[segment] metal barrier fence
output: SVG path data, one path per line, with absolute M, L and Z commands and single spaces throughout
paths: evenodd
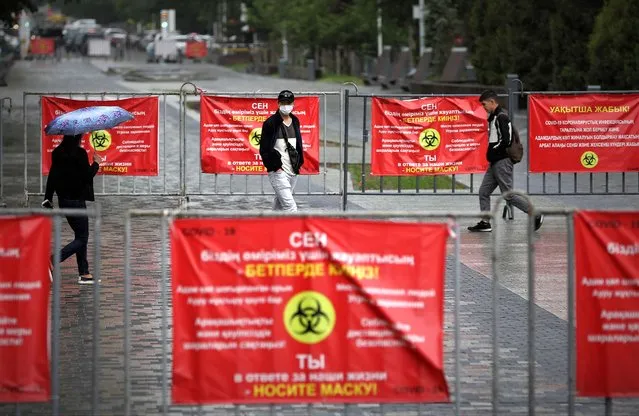
M 44 216 L 53 218 L 53 262 L 54 266 L 52 288 L 50 327 L 50 353 L 51 395 L 50 408 L 46 413 L 55 416 L 65 413 L 60 411 L 61 403 L 60 369 L 61 299 L 61 278 L 60 257 L 62 246 L 61 230 L 63 217 L 88 217 L 93 227 L 93 240 L 94 256 L 92 264 L 93 274 L 95 281 L 93 285 L 92 298 L 93 304 L 92 339 L 91 382 L 91 414 L 96 416 L 99 412 L 100 382 L 99 372 L 100 368 L 100 299 L 101 249 L 100 245 L 101 237 L 101 220 L 99 204 L 95 204 L 95 209 L 40 209 L 26 208 L 18 209 L 12 208 L 0 209 L 0 217 L 8 217 Z M 27 404 L 15 403 L 15 414 L 20 416 L 22 406 L 26 408 Z M 72 342 L 82 342 L 85 340 L 75 339 Z
M 527 329 L 528 357 L 527 362 L 528 406 L 528 414 L 534 416 L 537 412 L 538 396 L 537 398 L 536 373 L 538 364 L 536 350 L 536 318 L 538 306 L 536 302 L 536 239 L 534 234 L 535 216 L 539 214 L 549 217 L 559 217 L 565 219 L 567 251 L 566 292 L 567 314 L 566 326 L 567 342 L 566 360 L 567 412 L 569 416 L 575 416 L 577 403 L 576 380 L 576 288 L 577 277 L 575 273 L 576 254 L 574 244 L 575 233 L 574 228 L 574 214 L 579 210 L 575 209 L 535 209 L 533 203 L 526 194 L 514 190 L 499 197 L 493 211 L 493 218 L 499 212 L 500 204 L 512 195 L 518 195 L 527 200 L 530 204 L 531 209 L 528 215 L 527 234 L 527 263 L 528 267 L 527 280 Z M 497 416 L 502 414 L 500 402 L 500 369 L 498 360 L 494 357 L 500 357 L 498 316 L 500 304 L 499 290 L 501 285 L 502 277 L 498 267 L 498 237 L 499 221 L 494 221 L 492 235 L 492 268 L 493 272 L 492 291 L 492 322 L 493 326 L 492 351 L 493 358 L 492 365 L 492 415 Z M 613 416 L 613 399 L 606 396 L 603 400 L 604 411 L 606 416 Z
M 206 174 L 201 171 L 200 163 L 201 149 L 199 136 L 192 133 L 199 130 L 199 118 L 195 111 L 190 109 L 188 98 L 213 93 L 202 91 L 191 83 L 183 83 L 179 92 L 149 93 L 108 92 L 94 93 L 81 92 L 49 93 L 25 92 L 23 96 L 24 120 L 24 170 L 25 196 L 42 195 L 44 186 L 41 162 L 39 173 L 29 168 L 28 155 L 35 147 L 28 124 L 40 119 L 40 115 L 29 115 L 29 98 L 49 95 L 55 97 L 104 100 L 134 97 L 161 96 L 159 149 L 160 172 L 158 177 L 122 177 L 102 176 L 101 186 L 96 187 L 96 195 L 161 195 L 182 197 L 212 195 L 272 195 L 272 191 L 263 175 Z M 401 177 L 382 176 L 373 190 L 368 182 L 367 173 L 371 151 L 370 140 L 370 101 L 375 97 L 389 97 L 402 99 L 419 98 L 425 96 L 412 94 L 366 94 L 345 89 L 341 92 L 326 92 L 318 91 L 296 92 L 298 96 L 309 95 L 320 96 L 320 176 L 310 175 L 298 182 L 297 195 L 342 195 L 342 209 L 346 208 L 349 195 L 414 195 L 418 194 L 437 195 L 476 195 L 483 174 L 453 174 L 447 177 L 431 176 L 413 176 L 411 186 L 404 185 Z M 515 186 L 526 181 L 526 190 L 528 195 L 639 195 L 639 173 L 603 173 L 533 174 L 528 171 L 529 151 L 524 162 L 516 166 L 514 177 Z M 509 91 L 498 96 L 508 102 L 508 107 L 515 109 L 517 95 L 529 95 L 534 93 Z M 277 92 L 219 93 L 227 97 L 258 97 L 275 96 Z M 429 97 L 460 97 L 468 94 L 434 95 Z M 582 94 L 586 92 L 550 92 L 554 94 Z M 357 189 L 351 190 L 349 179 L 357 184 Z M 41 140 L 39 146 L 41 158 L 43 149 Z M 358 132 L 352 135 L 353 125 Z M 633 93 L 624 90 L 618 94 Z M 528 135 L 522 133 L 522 141 Z
M 476 393 L 465 389 L 477 381 L 476 356 L 471 355 L 470 364 L 464 364 L 475 348 L 486 348 L 475 343 L 479 334 L 460 332 L 469 309 L 463 309 L 462 298 L 468 296 L 471 304 L 477 300 L 471 287 L 462 287 L 462 241 L 482 236 L 461 234 L 458 219 L 480 217 L 483 213 L 426 213 L 398 211 L 378 212 L 324 212 L 286 215 L 272 212 L 252 211 L 237 213 L 225 211 L 131 210 L 125 216 L 123 288 L 109 287 L 109 298 L 115 293 L 124 295 L 124 330 L 112 322 L 113 317 L 100 312 L 101 219 L 98 206 L 95 211 L 24 209 L 0 209 L 0 215 L 54 215 L 54 244 L 55 262 L 59 263 L 61 221 L 63 215 L 86 215 L 94 219 L 94 275 L 98 280 L 93 288 L 93 339 L 91 412 L 98 415 L 101 404 L 112 406 L 107 414 L 138 414 L 147 412 L 173 414 L 181 410 L 198 414 L 212 412 L 213 406 L 193 409 L 170 406 L 169 399 L 171 348 L 171 305 L 167 230 L 172 218 L 319 217 L 397 219 L 420 221 L 427 219 L 448 219 L 452 232 L 453 251 L 448 254 L 453 264 L 447 276 L 447 289 L 453 296 L 445 302 L 453 316 L 444 328 L 445 340 L 452 341 L 452 353 L 445 356 L 453 371 L 448 371 L 448 380 L 454 387 L 451 391 L 452 405 L 442 408 L 437 405 L 380 405 L 381 414 L 459 414 L 480 411 L 475 401 L 486 403 L 494 416 L 511 412 L 514 405 L 523 414 L 522 401 L 513 401 L 513 382 L 522 383 L 527 378 L 527 414 L 547 414 L 548 406 L 557 410 L 554 414 L 600 414 L 613 415 L 613 399 L 577 399 L 575 389 L 575 259 L 574 246 L 573 209 L 539 210 L 531 208 L 525 244 L 529 268 L 524 282 L 527 286 L 526 309 L 527 359 L 513 359 L 511 349 L 503 349 L 504 335 L 513 338 L 510 303 L 504 308 L 503 298 L 511 268 L 502 269 L 503 261 L 499 239 L 508 238 L 499 221 L 493 221 L 491 253 L 492 279 L 490 283 L 490 305 L 484 319 L 493 327 L 484 334 L 489 340 L 490 358 L 482 362 L 486 369 L 486 385 L 491 385 L 489 394 L 478 399 Z M 538 252 L 533 219 L 536 214 L 565 219 L 567 252 L 566 277 L 567 320 L 561 320 L 562 330 L 545 328 L 538 324 L 539 306 L 536 293 L 539 282 L 535 264 Z M 67 386 L 59 384 L 61 366 L 65 367 L 68 360 L 80 361 L 84 357 L 77 357 L 60 347 L 60 269 L 56 267 L 53 286 L 51 357 L 52 388 L 51 409 L 33 414 L 64 414 L 64 403 L 59 392 Z M 559 359 L 565 366 L 560 376 L 566 383 L 537 377 L 542 357 L 538 356 L 538 334 L 545 338 L 547 330 L 559 332 L 561 345 L 566 340 L 566 360 Z M 114 348 L 112 339 L 106 347 L 113 356 L 100 356 L 100 318 L 105 329 L 115 326 L 124 339 L 124 349 Z M 135 221 L 144 217 L 161 221 L 159 244 L 132 230 Z M 100 366 L 106 379 L 112 377 L 111 372 L 121 374 L 120 358 L 123 352 L 124 382 L 108 385 L 109 391 L 100 395 Z M 157 315 L 135 310 L 133 302 L 141 296 L 150 296 L 161 308 Z M 161 329 L 161 336 L 153 338 L 154 344 L 137 345 L 133 341 L 141 331 L 153 331 L 149 328 L 137 328 L 140 323 Z M 227 414 L 256 414 L 253 406 L 229 406 L 214 408 Z M 636 409 L 637 402 L 619 398 L 619 415 L 635 414 L 627 409 Z M 143 293 L 134 278 L 143 279 L 160 292 L 159 303 L 155 293 Z M 346 405 L 338 408 L 333 407 L 331 414 L 359 414 L 360 406 Z M 295 414 L 314 414 L 318 409 L 315 405 L 295 407 Z M 159 282 L 149 272 L 150 264 L 158 265 L 161 271 Z M 484 213 L 494 218 L 504 203 L 504 197 L 500 197 L 492 213 Z M 34 409 L 32 404 L 22 404 L 14 408 L 16 414 Z M 108 359 L 119 363 L 105 374 Z M 148 221 L 140 221 L 144 230 L 159 228 L 150 226 Z M 139 363 L 147 358 L 152 362 L 153 369 Z M 278 409 L 272 404 L 266 411 L 278 415 Z M 73 342 L 87 342 L 70 332 Z M 0 413 L 10 414 L 6 406 L 0 403 Z M 545 226 L 559 228 L 556 221 Z M 558 336 L 553 332 L 551 342 L 556 342 Z M 559 402 L 552 392 L 562 395 Z M 150 397 L 144 396 L 149 389 L 153 392 Z M 161 365 L 161 378 L 156 372 Z
M 366 188 L 367 155 L 369 158 L 372 152 L 369 133 L 371 112 L 369 101 L 377 97 L 385 98 L 408 99 L 448 97 L 462 97 L 470 94 L 421 95 L 415 94 L 372 94 L 360 93 L 357 89 L 354 94 L 345 88 L 344 93 L 344 106 L 345 118 L 344 135 L 345 155 L 342 170 L 348 173 L 350 161 L 350 151 L 349 144 L 355 142 L 355 146 L 361 146 L 360 160 L 353 164 L 359 164 L 360 178 L 353 178 L 354 182 L 359 180 L 361 190 L 345 193 L 352 195 L 411 195 L 420 194 L 437 195 L 464 194 L 477 194 L 475 174 L 453 174 L 448 178 L 439 178 L 433 175 L 432 186 L 422 186 L 420 181 L 425 181 L 426 177 L 415 176 L 415 185 L 411 189 L 403 188 L 401 184 L 401 177 L 396 175 L 397 185 L 389 188 L 384 186 L 384 181 L 379 180 L 379 189 L 371 190 Z M 350 130 L 353 123 L 358 130 L 361 125 L 361 138 L 350 135 Z M 499 94 L 499 98 L 508 99 L 508 94 Z M 361 114 L 361 120 L 357 114 L 352 116 L 351 111 Z M 345 179 L 344 188 L 348 190 Z
M 134 219 L 143 217 L 160 218 L 161 242 L 159 246 L 161 251 L 161 336 L 161 401 L 160 410 L 161 414 L 167 414 L 177 409 L 179 405 L 171 406 L 169 402 L 169 359 L 170 355 L 169 318 L 171 311 L 169 304 L 169 290 L 170 284 L 168 271 L 169 263 L 167 254 L 169 245 L 167 233 L 170 222 L 175 218 L 299 218 L 307 217 L 318 218 L 377 219 L 398 219 L 420 221 L 439 218 L 448 221 L 454 245 L 454 252 L 452 256 L 454 261 L 454 329 L 453 333 L 454 345 L 454 414 L 460 416 L 461 380 L 460 348 L 461 338 L 460 329 L 461 261 L 460 241 L 461 237 L 458 219 L 467 218 L 491 217 L 492 213 L 419 213 L 407 211 L 327 212 L 286 214 L 269 211 L 246 211 L 242 212 L 187 210 L 128 210 L 125 220 L 125 230 L 124 307 L 124 415 L 137 414 L 132 407 L 131 341 L 132 335 L 131 321 L 132 311 L 132 260 L 131 256 L 133 236 L 132 223 Z M 229 405 L 224 407 L 238 416 L 245 409 L 250 411 L 252 407 L 259 408 L 259 406 Z M 304 405 L 300 411 L 312 415 L 312 405 Z M 425 405 L 419 404 L 417 413 L 421 415 Z M 270 414 L 274 414 L 275 405 L 268 405 Z M 350 404 L 344 404 L 344 412 L 348 415 Z M 381 404 L 381 412 L 385 415 L 385 405 Z M 200 405 L 198 412 L 204 410 Z
M 527 169 L 526 182 L 526 191 L 528 195 L 639 195 L 639 171 L 635 173 L 628 172 L 612 173 L 607 172 L 601 173 L 532 173 Z M 638 94 L 639 90 L 635 91 L 527 91 L 511 92 L 508 99 L 515 100 L 517 95 L 527 97 L 528 109 L 530 108 L 530 96 L 534 94 L 555 95 L 580 95 L 597 93 L 606 94 Z M 530 142 L 530 117 L 527 117 L 527 137 Z M 529 152 L 525 145 L 526 167 L 529 166 Z
M 98 100 L 102 101 L 118 99 L 150 97 L 155 96 L 159 97 L 158 126 L 159 139 L 158 144 L 158 176 L 128 176 L 124 177 L 103 175 L 95 181 L 95 195 L 115 195 L 126 196 L 145 195 L 168 196 L 180 196 L 180 185 L 184 179 L 178 175 L 183 172 L 183 153 L 179 151 L 181 144 L 181 139 L 177 131 L 180 124 L 181 111 L 172 112 L 168 108 L 173 106 L 182 107 L 181 95 L 176 92 L 144 93 L 120 92 L 101 92 L 97 93 L 79 92 L 23 92 L 24 162 L 24 188 L 26 203 L 28 205 L 29 196 L 44 195 L 45 177 L 42 173 L 42 156 L 44 151 L 41 136 L 46 140 L 47 136 L 41 131 L 42 117 L 42 97 L 47 96 L 80 100 Z M 38 101 L 37 114 L 29 114 L 30 97 L 36 97 Z M 38 149 L 39 162 L 31 166 L 29 162 L 29 152 L 34 152 Z M 37 136 L 28 127 L 37 120 Z M 38 144 L 34 143 L 37 137 Z M 38 171 L 34 171 L 37 165 Z M 175 140 L 170 139 L 175 136 Z
M 476 176 L 481 180 L 484 174 L 469 174 L 457 175 L 453 174 L 449 177 L 438 179 L 438 176 L 414 177 L 414 187 L 402 187 L 402 177 L 398 176 L 396 185 L 384 186 L 384 178 L 395 178 L 391 176 L 381 176 L 376 190 L 367 189 L 366 180 L 367 156 L 371 156 L 369 124 L 371 112 L 368 101 L 376 97 L 404 99 L 414 99 L 428 97 L 446 97 L 467 96 L 473 94 L 437 94 L 429 95 L 407 94 L 362 94 L 355 85 L 355 93 L 344 89 L 344 159 L 342 169 L 344 176 L 342 208 L 346 207 L 348 195 L 413 195 L 417 194 L 440 195 L 460 194 L 464 195 L 477 194 L 479 186 Z M 639 173 L 607 173 L 537 174 L 529 172 L 529 152 L 527 147 L 528 125 L 524 132 L 517 120 L 513 120 L 514 125 L 519 128 L 526 155 L 525 161 L 515 167 L 513 184 L 526 182 L 526 191 L 528 195 L 595 195 L 599 194 L 612 195 L 639 195 Z M 530 96 L 530 94 L 586 94 L 594 91 L 542 92 L 514 91 L 509 88 L 506 94 L 498 94 L 506 103 L 507 108 L 516 111 L 518 96 Z M 352 164 L 358 165 L 359 178 L 351 178 L 358 184 L 359 190 L 348 191 L 348 173 Z M 354 156 L 349 145 L 354 142 L 361 147 L 361 155 Z M 349 134 L 353 123 L 361 132 L 361 138 Z M 638 91 L 596 91 L 599 93 L 630 94 Z M 351 157 L 362 159 L 355 163 L 350 162 Z M 362 114 L 353 116 L 352 112 Z M 427 181 L 432 183 L 424 185 Z
M 248 98 L 260 98 L 277 97 L 279 92 L 256 91 L 239 93 L 206 91 L 201 90 L 193 83 L 184 83 L 180 90 L 183 102 L 181 118 L 182 122 L 180 134 L 184 139 L 183 155 L 182 159 L 186 161 L 185 166 L 183 190 L 185 196 L 222 195 L 273 195 L 274 193 L 265 175 L 219 174 L 203 173 L 200 167 L 201 156 L 199 115 L 189 109 L 188 97 L 205 95 L 210 96 Z M 338 91 L 331 92 L 321 91 L 293 91 L 296 97 L 309 96 L 318 96 L 320 100 L 319 122 L 320 142 L 319 156 L 320 168 L 320 175 L 303 175 L 299 177 L 296 189 L 296 195 L 340 195 L 342 191 L 342 172 L 340 168 L 342 160 L 343 134 L 343 94 Z M 329 168 L 338 174 L 340 178 L 329 178 Z M 193 87 L 193 91 L 185 91 L 185 86 Z

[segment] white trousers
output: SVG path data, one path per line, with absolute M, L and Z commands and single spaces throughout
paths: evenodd
M 297 175 L 292 175 L 287 173 L 282 170 L 275 172 L 268 172 L 268 178 L 275 192 L 275 196 L 273 206 L 273 210 L 278 211 L 293 212 L 297 212 L 297 206 L 293 196 L 293 190 L 295 187 L 297 180 Z

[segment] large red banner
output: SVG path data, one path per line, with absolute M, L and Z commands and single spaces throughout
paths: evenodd
M 29 48 L 29 52 L 33 55 L 54 55 L 55 51 L 55 38 L 47 38 L 35 37 L 30 39 Z
M 377 175 L 441 175 L 485 172 L 488 164 L 486 159 L 487 139 L 487 114 L 476 97 L 438 97 L 409 100 L 390 99 L 375 97 L 372 102 L 372 154 L 371 173 Z
M 207 57 L 207 46 L 206 42 L 202 41 L 187 41 L 185 48 L 185 56 L 190 59 L 201 59 Z
M 529 172 L 622 172 L 639 171 L 639 98 L 639 94 L 584 94 L 582 95 L 530 95 L 529 100 Z
M 96 100 L 78 100 L 47 96 L 43 96 L 41 101 L 42 109 L 42 175 L 48 175 L 51 163 L 51 152 L 62 142 L 62 136 L 51 136 L 44 134 L 44 127 L 55 118 L 60 115 L 78 109 L 91 106 L 119 106 L 135 115 L 134 119 L 108 130 L 101 130 L 85 134 L 82 140 L 82 147 L 88 151 L 91 163 L 93 152 L 97 152 L 103 159 L 98 174 L 128 176 L 158 176 L 158 139 L 159 102 L 157 96 L 100 101 Z
M 51 222 L 49 218 L 33 216 L 31 217 L 8 217 L 0 218 L 0 402 L 26 402 L 47 401 L 50 395 L 50 378 L 47 336 L 49 291 L 50 283 L 47 271 L 50 251 Z
M 202 172 L 207 173 L 236 174 L 266 174 L 259 152 L 259 144 L 263 122 L 278 109 L 277 100 L 265 98 L 241 98 L 201 95 L 201 160 Z M 319 174 L 319 98 L 310 96 L 296 97 L 294 113 L 299 119 L 304 148 L 304 164 L 301 169 L 300 174 Z
M 575 221 L 577 340 L 577 392 L 582 396 L 615 397 L 639 396 L 639 315 L 639 212 L 594 212 L 582 211 L 575 214 Z
M 449 395 L 443 368 L 443 288 L 448 230 L 446 225 L 336 219 L 291 219 L 179 219 L 171 225 L 171 241 L 173 316 L 173 370 L 172 401 L 180 404 L 302 402 L 447 402 Z

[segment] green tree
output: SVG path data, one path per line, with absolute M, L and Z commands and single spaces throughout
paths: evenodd
M 600 84 L 603 89 L 639 89 L 639 33 L 637 29 L 639 25 L 639 2 L 635 0 L 606 0 L 604 5 L 596 19 L 595 25 L 589 44 L 590 67 L 589 82 L 595 84 Z
M 428 3 L 428 9 L 425 18 L 425 25 L 426 29 L 425 40 L 426 46 L 433 47 L 433 65 L 436 70 L 440 72 L 445 66 L 456 36 L 460 35 L 462 31 L 462 24 L 457 15 L 457 11 L 453 4 L 452 0 L 433 0 Z
M 473 42 L 472 60 L 480 82 L 495 85 L 503 85 L 507 73 L 517 73 L 528 89 L 546 89 L 551 81 L 553 70 L 551 56 L 549 21 L 554 9 L 554 0 L 540 0 L 533 3 L 528 0 L 494 0 L 476 2 L 470 17 Z
M 552 62 L 553 66 L 552 89 L 563 90 L 580 90 L 585 88 L 587 84 L 589 61 L 587 50 L 589 37 L 593 30 L 596 16 L 603 4 L 603 0 L 557 0 L 557 12 L 552 16 L 550 27 L 552 51 Z

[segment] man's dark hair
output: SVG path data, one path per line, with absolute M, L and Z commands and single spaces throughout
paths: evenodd
M 491 99 L 496 101 L 498 100 L 498 96 L 496 92 L 492 90 L 486 90 L 480 94 L 479 101 L 481 102 L 486 101 Z

